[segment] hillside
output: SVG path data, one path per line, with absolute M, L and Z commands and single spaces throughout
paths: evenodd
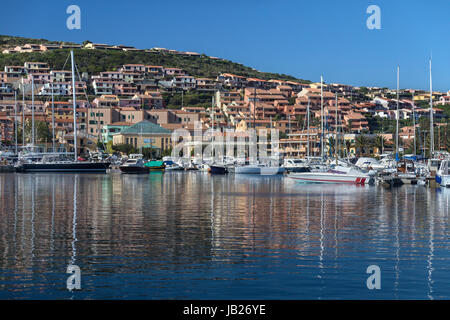
M 135 52 L 92 50 L 78 49 L 74 51 L 77 64 L 81 72 L 88 72 L 89 75 L 96 74 L 103 71 L 110 71 L 115 70 L 125 64 L 134 64 L 161 65 L 167 67 L 172 67 L 181 68 L 185 70 L 191 75 L 195 77 L 203 77 L 214 78 L 221 73 L 231 73 L 247 77 L 254 77 L 267 80 L 272 79 L 288 80 L 309 83 L 309 81 L 295 78 L 289 75 L 272 73 L 260 72 L 241 64 L 225 60 L 209 58 L 207 55 L 193 56 L 177 55 L 159 52 Z M 23 65 L 24 62 L 29 61 L 47 62 L 52 69 L 61 69 L 66 61 L 69 51 L 61 49 L 47 52 L 17 53 L 0 54 L 0 70 L 3 70 L 5 65 Z M 30 39 L 7 36 L 0 36 L 0 42 L 3 47 L 28 43 L 44 43 L 48 40 L 34 39 Z
M 9 48 L 22 45 L 29 43 L 30 44 L 62 44 L 60 43 L 73 44 L 70 42 L 56 41 L 52 41 L 45 39 L 36 39 L 20 37 L 4 35 L 0 35 L 0 47 L 1 49 L 5 48 Z

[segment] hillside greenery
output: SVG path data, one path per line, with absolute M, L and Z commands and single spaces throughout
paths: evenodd
M 70 44 L 74 44 L 71 42 L 56 41 L 52 41 L 45 39 L 36 39 L 20 37 L 5 35 L 0 35 L 0 47 L 8 48 L 28 44 L 63 44 L 61 43 Z
M 221 73 L 231 73 L 247 77 L 254 77 L 267 80 L 274 79 L 295 81 L 305 83 L 309 83 L 310 81 L 299 79 L 289 75 L 283 74 L 260 72 L 241 64 L 226 60 L 217 59 L 213 59 L 203 54 L 199 56 L 189 56 L 158 52 L 135 52 L 75 49 L 74 53 L 77 65 L 79 68 L 80 72 L 86 72 L 90 75 L 97 74 L 104 71 L 111 71 L 116 70 L 124 64 L 134 64 L 157 65 L 180 68 L 186 71 L 191 75 L 195 77 L 200 77 L 215 78 Z M 66 62 L 69 54 L 69 49 L 61 49 L 45 52 L 19 53 L 0 54 L 0 68 L 2 69 L 7 65 L 22 65 L 28 61 L 47 62 L 52 69 L 62 69 Z M 30 39 L 2 35 L 0 38 L 0 45 L 4 47 L 11 47 L 15 45 L 22 45 L 26 43 L 61 43 L 56 41 L 50 41 L 43 39 Z M 66 64 L 65 69 L 70 68 L 70 61 Z

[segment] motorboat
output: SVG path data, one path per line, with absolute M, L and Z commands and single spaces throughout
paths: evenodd
M 165 165 L 165 171 L 184 171 L 184 168 L 176 163 L 170 160 L 165 160 L 167 161 L 163 161 Z
M 419 177 L 417 173 L 416 174 L 415 166 L 413 161 L 404 159 L 403 161 L 399 162 L 397 168 L 398 172 L 397 176 L 402 180 L 403 184 L 416 184 L 419 179 Z
M 210 165 L 209 165 L 205 163 L 201 163 L 201 164 L 196 165 L 197 170 L 204 172 L 210 172 L 211 168 L 210 170 Z
M 120 165 L 119 168 L 122 173 L 136 174 L 145 173 L 149 173 L 149 168 L 145 166 L 145 162 L 142 158 L 138 157 L 132 157 L 127 160 L 126 160 L 124 164 Z
M 152 160 L 145 163 L 144 164 L 145 167 L 150 171 L 165 171 L 165 166 L 164 161 L 163 161 Z
M 443 159 L 435 158 L 431 158 L 433 159 L 428 159 L 427 163 L 427 167 L 430 175 L 432 176 L 436 176 L 437 171 L 440 169 L 441 163 Z
M 336 166 L 331 168 L 325 172 L 294 172 L 287 175 L 287 177 L 295 180 L 299 182 L 310 183 L 336 183 L 353 184 L 362 185 L 367 184 L 373 180 L 373 175 L 366 174 L 355 168 L 351 167 Z
M 283 161 L 283 166 L 287 172 L 304 172 L 305 170 L 305 168 L 309 168 L 309 166 L 306 161 L 307 160 L 301 159 L 295 159 L 285 158 Z
M 442 186 L 445 187 L 450 187 L 450 160 L 442 160 L 441 163 L 439 170 L 436 173 L 436 182 Z
M 367 157 L 360 157 L 355 164 L 355 166 L 360 168 L 363 169 L 369 169 L 367 170 L 373 169 L 373 166 L 378 167 L 380 166 L 380 162 L 376 159 Z
M 187 171 L 198 171 L 198 169 L 196 165 L 192 162 L 190 162 L 184 166 L 184 170 Z
M 211 175 L 212 174 L 224 174 L 228 173 L 228 167 L 222 164 L 212 164 L 210 165 L 209 166 Z
M 385 172 L 380 174 L 377 178 L 378 184 L 380 184 L 386 187 L 398 187 L 404 184 L 402 179 L 399 177 L 397 172 L 393 173 Z

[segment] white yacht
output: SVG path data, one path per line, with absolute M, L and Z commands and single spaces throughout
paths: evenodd
M 362 185 L 367 184 L 373 180 L 373 176 L 362 172 L 356 168 L 350 167 L 336 166 L 332 168 L 325 172 L 294 172 L 287 175 L 287 177 L 295 180 L 299 182 L 310 183 L 334 183 L 355 184 Z
M 440 167 L 436 174 L 436 182 L 440 184 L 441 186 L 446 187 L 450 187 L 450 160 L 442 160 L 441 163 Z
M 303 172 L 308 171 L 309 165 L 308 165 L 306 160 L 305 159 L 301 159 L 285 158 L 283 162 L 283 166 L 287 172 Z

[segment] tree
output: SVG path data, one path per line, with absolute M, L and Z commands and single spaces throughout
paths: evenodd
M 166 149 L 162 151 L 162 155 L 163 157 L 166 156 L 171 156 L 172 150 L 172 148 L 168 148 L 170 149 Z
M 135 149 L 134 146 L 130 144 L 119 144 L 114 146 L 113 145 L 113 149 L 120 152 L 128 155 L 133 153 L 137 153 L 136 147 Z
M 369 139 L 363 134 L 359 135 L 358 135 L 355 140 L 355 141 L 356 150 L 358 157 L 361 153 L 363 156 L 366 155 L 366 149 L 369 145 Z
M 106 153 L 111 154 L 115 153 L 114 152 L 113 141 L 109 141 L 106 145 Z
M 304 120 L 302 115 L 298 115 L 296 118 L 296 124 L 298 128 L 302 127 L 304 123 Z
M 51 131 L 47 122 L 41 121 L 36 121 L 35 123 L 36 137 L 36 141 L 42 143 L 52 142 L 52 135 Z
M 373 142 L 373 146 L 377 148 L 381 154 L 384 153 L 384 148 L 386 144 L 386 139 L 381 135 L 377 135 L 374 140 Z
M 347 128 L 348 132 L 351 133 L 352 131 L 352 125 L 353 121 L 351 118 L 349 121 L 348 119 Z
M 288 105 L 295 105 L 296 99 L 295 95 L 294 97 L 289 97 L 288 100 Z
M 147 159 L 154 159 L 157 155 L 157 150 L 150 147 L 146 147 L 148 148 L 143 148 L 142 151 L 143 157 Z
M 336 151 L 335 148 L 335 140 L 333 136 L 330 136 L 328 139 L 328 145 L 329 155 L 330 157 L 334 157 Z

